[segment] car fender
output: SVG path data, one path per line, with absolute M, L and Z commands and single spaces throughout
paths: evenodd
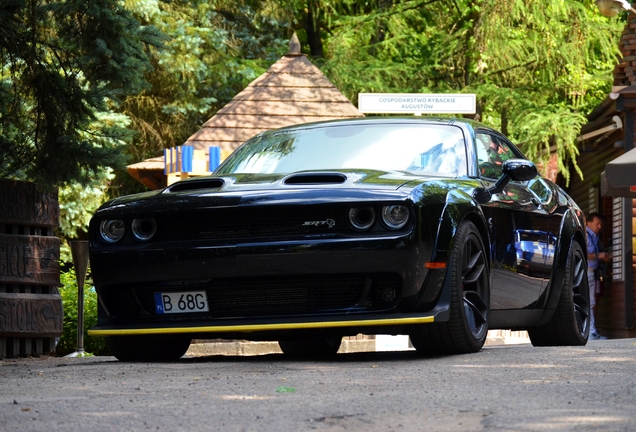
M 555 256 L 553 261 L 552 274 L 543 298 L 539 299 L 538 306 L 544 308 L 544 313 L 538 324 L 539 326 L 548 322 L 554 314 L 562 292 L 565 275 L 565 270 L 571 246 L 573 242 L 578 242 L 581 246 L 586 257 L 587 255 L 587 250 L 585 238 L 585 229 L 581 217 L 577 216 L 573 210 L 567 210 L 564 214 L 560 228 L 560 234 L 558 238 L 558 242 L 555 248 Z
M 435 310 L 444 312 L 438 314 L 438 320 L 443 321 L 450 319 L 449 307 L 450 303 L 450 283 L 448 261 L 457 230 L 463 221 L 468 220 L 474 223 L 481 234 L 486 250 L 490 250 L 490 238 L 485 217 L 480 206 L 472 197 L 462 190 L 450 190 L 446 196 L 444 207 L 439 218 L 434 244 L 432 262 L 445 264 L 445 270 L 430 270 L 430 274 L 425 283 L 427 296 L 421 300 L 421 304 L 431 304 L 424 300 L 430 301 L 432 296 L 436 297 Z M 443 282 L 439 285 L 439 279 L 443 276 Z M 491 257 L 490 253 L 487 262 L 491 263 Z
M 448 256 L 458 228 L 464 220 L 470 220 L 478 229 L 482 237 L 486 250 L 490 251 L 491 240 L 485 216 L 480 206 L 472 197 L 462 190 L 452 190 L 447 194 L 445 204 L 440 217 L 434 247 L 434 256 L 433 261 L 448 261 Z M 491 261 L 492 256 L 489 256 L 487 261 Z

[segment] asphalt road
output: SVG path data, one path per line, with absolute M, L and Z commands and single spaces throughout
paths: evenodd
M 593 341 L 584 347 L 535 348 L 529 345 L 488 346 L 477 354 L 420 359 L 414 352 L 363 353 L 340 354 L 331 361 L 307 361 L 291 360 L 280 354 L 251 357 L 212 356 L 182 359 L 175 363 L 146 364 L 119 363 L 113 357 L 4 359 L 0 361 L 0 431 L 134 431 L 141 430 L 176 431 L 293 431 L 304 430 L 405 431 L 636 431 L 636 339 Z

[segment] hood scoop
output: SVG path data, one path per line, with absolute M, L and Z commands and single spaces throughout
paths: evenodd
M 340 173 L 299 173 L 297 174 L 293 174 L 283 179 L 282 183 L 288 185 L 302 185 L 325 184 L 344 184 L 347 180 L 347 176 Z
M 225 184 L 225 180 L 218 178 L 205 178 L 207 179 L 194 180 L 179 182 L 173 185 L 166 188 L 165 192 L 171 193 L 174 192 L 189 191 L 205 189 L 217 189 L 221 187 Z

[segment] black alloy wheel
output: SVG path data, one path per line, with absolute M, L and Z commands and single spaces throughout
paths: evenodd
M 307 358 L 322 358 L 334 356 L 337 354 L 343 337 L 318 337 L 299 340 L 281 340 L 278 342 L 281 349 L 285 355 Z
M 581 245 L 574 240 L 570 248 L 566 265 L 564 278 L 558 303 L 553 316 L 547 324 L 533 328 L 528 329 L 530 340 L 534 346 L 578 346 L 586 344 L 589 336 L 591 307 L 590 302 L 590 290 L 587 275 L 587 261 Z
M 475 225 L 471 222 L 465 221 L 460 226 L 457 231 L 451 252 L 447 276 L 450 280 L 451 297 L 450 306 L 450 320 L 446 322 L 415 326 L 409 334 L 414 347 L 420 352 L 427 355 L 472 353 L 479 351 L 484 345 L 488 331 L 488 327 L 490 308 L 490 287 L 489 264 L 485 246 Z
M 472 335 L 475 339 L 479 339 L 483 337 L 488 330 L 488 324 L 489 308 L 486 304 L 485 298 L 489 299 L 488 284 L 482 277 L 485 276 L 487 267 L 485 253 L 481 240 L 475 235 L 471 235 L 467 240 L 465 244 L 465 253 L 463 256 L 464 261 L 462 265 L 462 279 L 464 319 Z

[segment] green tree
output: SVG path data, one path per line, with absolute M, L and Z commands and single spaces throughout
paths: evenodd
M 593 0 L 350 0 L 284 0 L 277 9 L 272 0 L 263 0 L 276 16 L 286 16 L 299 31 L 299 38 L 310 46 L 311 55 L 324 57 L 314 59 L 337 86 L 355 103 L 359 92 L 411 92 L 444 93 L 455 92 L 476 93 L 478 97 L 478 119 L 509 134 L 532 159 L 546 163 L 551 154 L 558 154 L 559 171 L 569 180 L 567 159 L 575 160 L 578 153 L 575 138 L 586 120 L 585 115 L 610 92 L 613 69 L 619 56 L 618 41 L 625 22 L 619 19 L 607 19 L 599 14 Z M 319 30 L 320 42 L 313 40 Z
M 85 185 L 75 182 L 71 182 L 58 187 L 58 197 L 60 208 L 60 224 L 56 233 L 61 240 L 60 251 L 60 261 L 67 263 L 72 263 L 72 257 L 68 241 L 74 239 L 88 239 L 88 226 L 93 213 L 109 198 L 108 188 L 114 176 L 111 168 L 98 171 L 90 183 Z
M 56 185 L 76 181 L 86 184 L 102 167 L 121 166 L 125 160 L 117 147 L 129 134 L 120 124 L 100 121 L 99 114 L 107 112 L 128 94 L 138 93 L 148 85 L 143 75 L 152 68 L 145 50 L 149 46 L 160 46 L 161 35 L 153 26 L 142 26 L 120 3 L 109 0 L 70 0 L 62 1 L 40 0 L 5 0 L 0 3 L 0 61 L 2 68 L 0 75 L 0 176 Z
M 618 42 L 624 23 L 619 20 L 609 20 L 601 15 L 592 1 L 530 1 L 509 0 L 500 2 L 485 2 L 480 12 L 480 20 L 473 33 L 475 53 L 468 61 L 470 65 L 468 88 L 472 88 L 480 96 L 482 108 L 481 115 L 484 120 L 502 128 L 514 138 L 531 159 L 546 163 L 551 154 L 556 154 L 559 170 L 568 182 L 569 176 L 567 160 L 572 159 L 578 174 L 583 177 L 575 162 L 578 152 L 576 138 L 582 126 L 587 122 L 586 116 L 610 91 L 613 78 L 612 73 L 619 56 Z
M 287 25 L 256 9 L 261 5 L 258 1 L 148 0 L 125 0 L 125 7 L 144 24 L 157 26 L 167 37 L 164 47 L 149 50 L 154 70 L 146 76 L 151 86 L 139 93 L 127 96 L 118 110 L 131 119 L 130 128 L 136 132 L 135 140 L 124 150 L 134 162 L 161 155 L 164 149 L 183 144 L 209 118 L 286 51 L 290 33 Z M 123 194 L 142 189 L 142 185 L 137 185 L 124 170 L 117 173 L 115 194 Z

